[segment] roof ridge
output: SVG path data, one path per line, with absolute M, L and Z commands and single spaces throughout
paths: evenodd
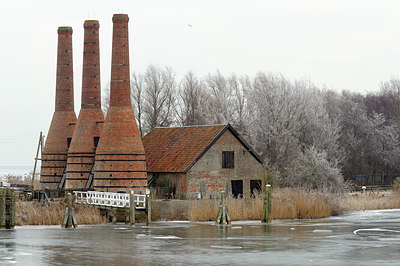
M 183 126 L 179 126 L 163 127 L 153 127 L 155 128 L 162 129 L 177 128 L 181 128 L 198 127 L 213 127 L 222 126 L 226 126 L 229 124 L 216 124 L 214 125 L 193 125 Z

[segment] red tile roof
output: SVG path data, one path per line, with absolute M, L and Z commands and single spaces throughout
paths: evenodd
M 184 172 L 202 153 L 217 137 L 221 132 L 227 128 L 227 125 L 218 125 L 216 126 L 190 126 L 182 127 L 160 128 L 155 128 L 143 137 L 143 144 L 145 149 L 147 164 L 147 172 Z

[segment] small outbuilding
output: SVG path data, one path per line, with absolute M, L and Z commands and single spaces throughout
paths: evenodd
M 196 126 L 191 126 L 160 128 L 155 128 L 142 138 L 146 155 L 148 178 L 148 185 L 156 189 L 159 194 L 170 193 L 176 198 L 213 198 L 220 195 L 220 191 L 226 191 L 235 197 L 250 196 L 255 192 L 261 190 L 265 174 L 263 162 L 250 146 L 245 142 L 231 125 Z

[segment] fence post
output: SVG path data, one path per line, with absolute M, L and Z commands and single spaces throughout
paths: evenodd
M 130 217 L 129 221 L 130 219 L 130 224 L 131 226 L 135 225 L 135 210 L 136 205 L 134 197 L 134 193 L 133 190 L 130 190 Z
M 10 229 L 14 228 L 15 224 L 15 198 L 14 191 L 11 189 L 0 189 L 0 228 Z
M 229 213 L 225 203 L 225 191 L 222 191 L 221 194 L 221 199 L 219 207 L 219 210 L 216 219 L 216 224 L 230 224 L 231 220 L 230 219 Z
M 75 228 L 77 227 L 77 223 L 75 218 L 75 214 L 73 209 L 72 206 L 72 195 L 73 194 L 69 193 L 67 195 L 67 203 L 63 219 L 61 225 L 62 228 L 69 228 L 73 227 Z
M 270 191 L 271 185 L 269 184 L 267 184 L 265 188 L 265 192 L 264 201 L 262 218 L 261 222 L 270 222 L 272 217 L 271 216 L 271 189 Z
M 148 189 L 146 189 L 146 199 L 145 197 L 146 201 L 147 215 L 146 223 L 147 227 L 150 223 L 151 221 L 151 205 L 150 194 L 150 190 Z

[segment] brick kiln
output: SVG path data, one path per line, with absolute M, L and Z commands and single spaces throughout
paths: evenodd
M 139 133 L 131 104 L 128 29 L 129 17 L 125 14 L 114 14 L 113 19 L 113 36 L 110 99 L 110 104 L 105 121 L 101 109 L 100 69 L 99 50 L 99 22 L 94 20 L 87 20 L 84 24 L 84 48 L 81 109 L 77 124 L 74 110 L 73 93 L 72 44 L 72 27 L 60 27 L 58 31 L 58 46 L 56 100 L 56 107 L 47 138 L 42 157 L 41 181 L 43 189 L 63 188 L 64 179 L 66 188 L 87 188 L 92 187 L 96 190 L 117 192 L 132 189 L 138 192 L 144 192 L 147 186 L 147 178 L 145 154 L 142 141 Z
M 138 129 L 131 104 L 130 85 L 129 51 L 128 34 L 128 15 L 124 14 L 114 14 L 113 19 L 112 60 L 111 73 L 110 104 L 97 148 L 96 153 L 94 169 L 94 189 L 102 191 L 126 191 L 131 188 L 137 191 L 144 191 L 147 186 L 147 179 L 145 155 L 143 144 Z
M 95 159 L 95 151 L 99 140 L 100 134 L 104 120 L 104 116 L 101 107 L 100 63 L 99 42 L 99 22 L 96 20 L 86 20 L 84 23 L 84 46 L 83 59 L 82 82 L 82 89 L 81 108 L 68 153 L 68 158 L 66 172 L 66 188 L 90 188 L 93 175 L 92 171 Z
M 41 176 L 41 187 L 44 189 L 51 189 L 57 187 L 64 173 L 67 161 L 67 156 L 68 148 L 72 139 L 73 132 L 77 118 L 74 109 L 73 78 L 72 38 L 72 27 L 58 27 L 58 34 L 57 69 L 55 109 L 42 155 Z

